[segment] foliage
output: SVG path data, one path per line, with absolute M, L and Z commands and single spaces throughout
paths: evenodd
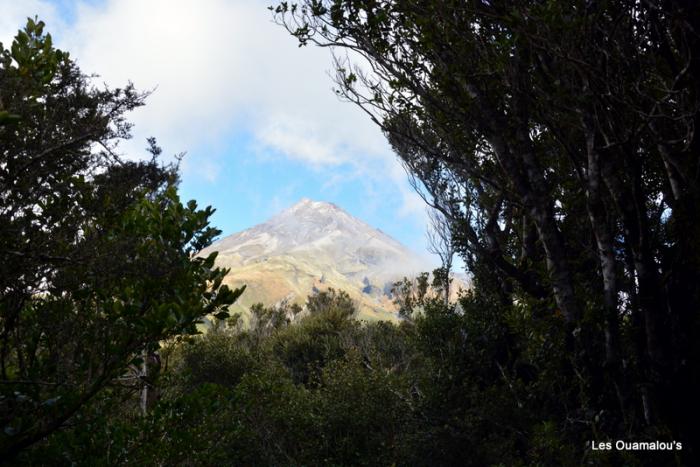
M 406 319 L 410 318 L 413 312 L 418 308 L 423 306 L 428 299 L 429 283 L 429 273 L 422 273 L 414 279 L 410 279 L 405 277 L 400 281 L 395 282 L 392 287 L 391 292 L 394 299 L 394 304 L 397 306 L 399 315 Z
M 570 465 L 582 462 L 609 465 L 657 465 L 675 461 L 669 453 L 646 453 L 591 452 L 587 447 L 591 428 L 572 419 L 571 408 L 578 398 L 575 374 L 568 371 L 568 356 L 561 338 L 566 326 L 548 316 L 533 320 L 527 307 L 515 305 L 506 310 L 497 298 L 471 291 L 456 304 L 445 304 L 441 298 L 430 300 L 412 320 L 399 323 L 358 323 L 330 306 L 260 334 L 255 328 L 223 327 L 187 341 L 176 342 L 168 366 L 158 383 L 162 388 L 162 398 L 146 417 L 121 413 L 90 424 L 90 433 L 78 428 L 61 431 L 33 449 L 25 459 L 36 465 L 41 458 L 77 465 L 128 464 L 213 465 Z M 604 425 L 594 427 L 599 436 L 606 436 Z
M 218 233 L 206 225 L 211 212 L 178 200 L 176 168 L 158 164 L 156 141 L 150 141 L 151 162 L 127 163 L 114 155 L 117 141 L 129 135 L 124 114 L 144 102 L 130 85 L 121 90 L 94 89 L 65 53 L 54 49 L 40 22 L 30 21 L 8 51 L 0 47 L 0 194 L 0 334 L 2 453 L 28 465 L 573 465 L 695 465 L 698 374 L 697 311 L 700 302 L 697 175 L 698 31 L 700 10 L 682 2 L 539 2 L 304 0 L 299 4 L 279 3 L 274 14 L 301 42 L 352 50 L 369 61 L 371 74 L 337 58 L 339 94 L 364 108 L 383 130 L 426 201 L 441 213 L 443 269 L 396 283 L 393 294 L 404 318 L 399 324 L 355 322 L 356 308 L 346 293 L 330 290 L 310 296 L 305 307 L 254 305 L 248 328 L 224 310 L 241 292 L 226 289 L 212 257 L 195 256 Z M 591 440 L 682 440 L 683 452 L 591 451 Z M 448 301 L 449 263 L 455 248 L 470 267 L 473 288 L 455 303 Z M 210 313 L 220 318 L 206 335 L 192 337 L 197 320 Z M 140 412 L 134 392 L 147 387 L 157 397 Z M 156 365 L 155 352 L 163 342 L 161 369 Z
M 404 2 L 392 0 L 303 0 L 295 3 L 281 2 L 271 8 L 276 20 L 298 39 L 300 45 L 314 44 L 336 50 L 337 94 L 358 105 L 381 127 L 425 200 L 448 220 L 452 241 L 473 274 L 475 288 L 501 303 L 500 315 L 521 309 L 522 321 L 548 338 L 542 343 L 531 336 L 526 346 L 531 353 L 545 352 L 550 344 L 564 353 L 555 367 L 564 375 L 579 375 L 565 381 L 568 390 L 559 402 L 568 404 L 571 418 L 599 437 L 601 430 L 616 440 L 635 436 L 646 440 L 665 432 L 666 439 L 684 440 L 685 463 L 694 463 L 698 439 L 694 425 L 700 415 L 697 334 L 700 302 L 700 243 L 697 236 L 700 201 L 697 122 L 700 87 L 698 62 L 700 11 L 696 4 L 682 1 L 523 2 L 435 0 Z M 353 66 L 351 59 L 358 57 L 369 66 Z M 548 424 L 541 433 L 553 433 Z
M 340 319 L 352 317 L 356 312 L 355 306 L 347 293 L 343 291 L 336 291 L 333 287 L 324 291 L 320 291 L 308 297 L 306 308 L 311 315 L 315 315 L 320 314 L 327 313 L 337 314 Z
M 436 301 L 441 301 L 445 304 L 449 304 L 451 291 L 450 285 L 453 279 L 450 276 L 450 265 L 437 268 L 433 270 L 431 279 L 431 274 L 424 272 L 419 274 L 414 278 L 403 277 L 400 281 L 393 283 L 391 290 L 393 301 L 397 308 L 398 315 L 405 320 L 409 320 L 413 319 L 414 315 L 422 310 Z
M 220 232 L 207 225 L 213 209 L 198 209 L 194 200 L 183 206 L 177 194 L 177 167 L 160 165 L 157 160 L 160 150 L 153 139 L 149 141 L 152 158 L 144 162 L 126 162 L 114 153 L 119 140 L 129 136 L 129 126 L 123 114 L 143 104 L 144 96 L 130 87 L 114 90 L 93 88 L 68 55 L 52 47 L 51 36 L 43 33 L 44 24 L 30 19 L 8 50 L 0 46 L 0 109 L 5 112 L 0 125 L 0 358 L 0 456 L 7 459 L 66 426 L 82 426 L 92 403 L 106 409 L 109 398 L 119 398 L 116 386 L 144 362 L 140 355 L 152 355 L 166 338 L 197 333 L 195 325 L 207 314 L 227 317 L 225 310 L 243 290 L 231 291 L 221 283 L 226 271 L 214 267 L 215 254 L 205 258 L 194 256 Z

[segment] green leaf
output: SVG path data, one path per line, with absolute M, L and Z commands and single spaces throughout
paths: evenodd
M 5 125 L 15 123 L 19 121 L 20 120 L 20 116 L 15 114 L 12 114 L 7 111 L 0 111 L 0 125 Z
M 226 311 L 221 311 L 215 314 L 214 313 L 214 317 L 219 320 L 224 320 L 230 317 L 230 314 Z

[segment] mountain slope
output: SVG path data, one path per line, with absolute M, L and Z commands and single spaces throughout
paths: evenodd
M 244 309 L 257 302 L 272 304 L 285 299 L 303 305 L 306 297 L 314 291 L 331 287 L 344 290 L 356 301 L 363 319 L 394 319 L 395 315 L 389 292 L 392 283 L 404 276 L 411 276 L 420 271 L 432 269 L 427 262 L 392 238 L 349 214 L 334 204 L 304 199 L 263 223 L 215 242 L 201 253 L 205 255 L 218 250 L 217 265 L 231 269 L 224 282 L 234 287 L 246 284 L 247 288 L 237 305 L 238 310 Z

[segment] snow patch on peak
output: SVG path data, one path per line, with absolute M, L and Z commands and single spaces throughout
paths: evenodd
M 322 271 L 336 270 L 344 275 L 348 274 L 354 276 L 360 270 L 366 271 L 362 274 L 371 277 L 400 274 L 407 275 L 429 268 L 420 257 L 386 234 L 349 214 L 334 204 L 302 198 L 299 202 L 268 220 L 245 231 L 221 239 L 202 252 L 220 251 L 220 255 L 240 258 L 241 264 L 248 264 L 263 256 L 270 257 L 290 255 L 308 258 Z
M 307 197 L 303 197 L 295 204 L 291 207 L 281 213 L 292 211 L 296 211 L 300 209 L 304 209 L 321 210 L 321 211 L 328 210 L 345 212 L 335 204 L 331 202 L 313 200 Z

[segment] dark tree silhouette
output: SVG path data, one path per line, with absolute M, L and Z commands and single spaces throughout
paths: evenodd
M 183 206 L 177 194 L 177 167 L 161 165 L 157 160 L 160 150 L 150 139 L 151 161 L 127 162 L 114 153 L 118 142 L 130 135 L 125 113 L 143 104 L 144 95 L 136 92 L 131 85 L 123 89 L 96 89 L 68 56 L 52 46 L 51 36 L 43 33 L 44 22 L 29 20 L 25 30 L 19 31 L 9 50 L 0 45 L 0 427 L 0 458 L 5 461 L 53 433 L 75 423 L 76 417 L 106 388 L 116 383 L 131 365 L 140 365 L 140 354 L 150 358 L 165 338 L 197 332 L 195 324 L 210 312 L 226 318 L 225 309 L 243 290 L 232 291 L 221 283 L 226 271 L 213 267 L 215 254 L 205 258 L 194 256 L 220 232 L 208 226 L 212 208 L 198 209 L 194 200 Z
M 592 413 L 604 411 L 619 434 L 643 427 L 668 427 L 674 435 L 689 440 L 698 414 L 698 349 L 696 339 L 700 301 L 700 221 L 700 138 L 696 132 L 700 99 L 700 8 L 694 1 L 622 1 L 524 2 L 433 0 L 403 2 L 384 0 L 310 0 L 292 4 L 283 1 L 274 8 L 275 18 L 304 44 L 336 48 L 338 94 L 360 106 L 383 129 L 400 159 L 419 183 L 428 201 L 450 219 L 454 240 L 472 270 L 488 271 L 503 303 L 550 303 L 548 312 L 564 320 L 573 373 L 584 374 Z M 351 65 L 356 58 L 363 67 Z

